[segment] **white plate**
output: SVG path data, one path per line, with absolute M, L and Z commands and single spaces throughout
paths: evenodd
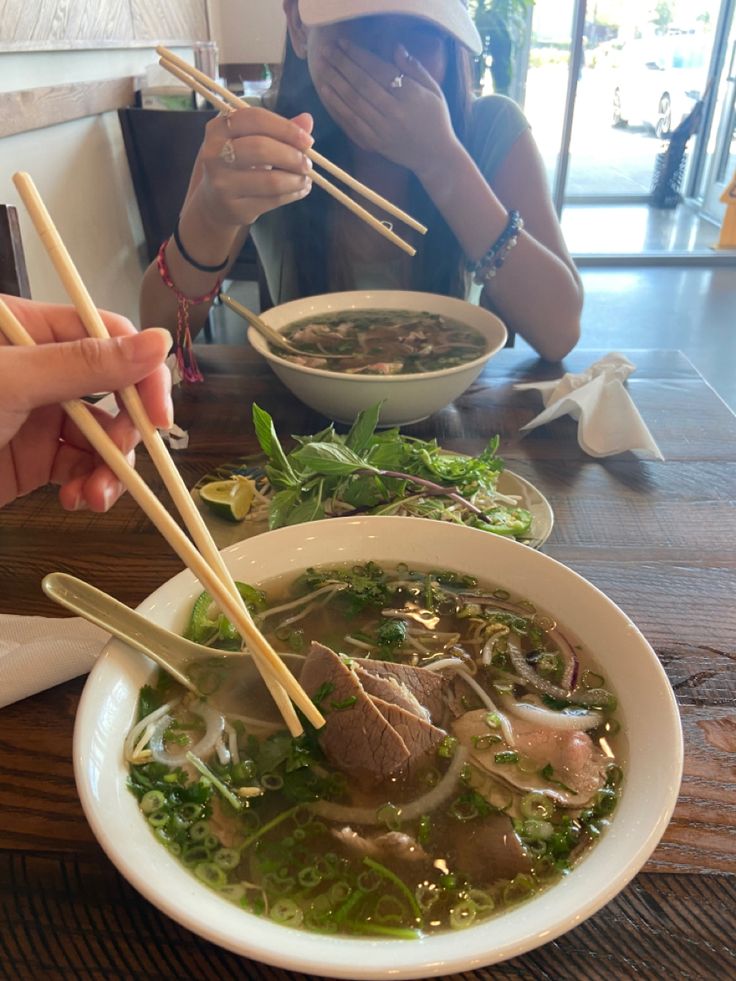
M 253 465 L 252 458 L 243 458 L 243 460 L 224 465 L 200 478 L 190 491 L 217 545 L 221 549 L 269 530 L 265 522 L 246 519 L 240 522 L 232 522 L 217 516 L 200 497 L 199 488 L 210 482 L 226 479 L 235 473 L 261 475 L 261 469 Z M 529 538 L 523 542 L 535 548 L 541 547 L 550 536 L 555 521 L 550 503 L 532 483 L 511 471 L 504 470 L 498 478 L 498 491 L 506 495 L 519 497 L 521 506 L 531 512 L 533 518 Z
M 74 735 L 75 776 L 84 811 L 97 838 L 110 859 L 140 893 L 173 919 L 205 938 L 239 954 L 283 968 L 322 976 L 355 979 L 397 979 L 441 976 L 472 970 L 521 954 L 550 941 L 581 923 L 611 900 L 643 866 L 664 833 L 677 799 L 682 770 L 682 735 L 675 697 L 654 651 L 627 616 L 591 583 L 542 553 L 497 536 L 443 522 L 428 524 L 420 519 L 377 516 L 298 525 L 252 538 L 225 551 L 225 560 L 236 578 L 256 584 L 281 575 L 291 576 L 312 565 L 373 560 L 393 565 L 410 557 L 419 566 L 452 569 L 496 582 L 551 614 L 589 651 L 619 700 L 618 716 L 625 734 L 623 797 L 603 838 L 564 880 L 527 902 L 477 926 L 416 941 L 340 938 L 291 929 L 245 912 L 196 880 L 154 837 L 127 786 L 122 744 L 136 713 L 139 688 L 151 677 L 153 664 L 115 640 L 108 645 L 91 672 L 79 706 Z M 187 570 L 160 587 L 138 609 L 152 621 L 181 632 L 201 587 Z

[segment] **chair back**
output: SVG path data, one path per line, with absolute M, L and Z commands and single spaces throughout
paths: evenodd
M 0 293 L 17 297 L 30 298 L 30 288 L 21 236 L 17 210 L 13 205 L 0 205 Z

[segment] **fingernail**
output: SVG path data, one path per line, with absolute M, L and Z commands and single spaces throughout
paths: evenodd
M 104 512 L 108 512 L 115 502 L 118 496 L 118 491 L 114 486 L 106 485 L 103 489 L 102 493 L 103 503 L 103 508 Z
M 78 493 L 68 508 L 68 510 L 73 511 L 77 511 L 82 510 L 86 508 L 86 503 L 81 493 Z
M 305 156 L 303 159 L 304 162 L 303 165 L 307 171 L 313 169 L 313 165 L 312 160 L 308 157 Z
M 306 148 L 310 148 L 314 143 L 314 138 L 304 130 L 299 129 L 298 134 L 298 141 L 302 146 Z
M 149 328 L 137 334 L 123 336 L 120 340 L 120 349 L 125 357 L 132 362 L 137 363 L 151 361 L 160 356 L 162 338 L 168 352 L 173 345 L 173 338 L 168 330 L 161 328 Z
M 173 402 L 171 396 L 168 396 L 165 406 L 165 428 L 170 429 L 174 424 L 174 411 Z

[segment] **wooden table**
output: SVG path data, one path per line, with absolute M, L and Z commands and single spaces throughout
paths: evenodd
M 628 385 L 667 460 L 645 463 L 629 455 L 598 462 L 580 452 L 571 419 L 562 419 L 521 439 L 517 430 L 539 410 L 537 395 L 512 392 L 512 382 L 556 376 L 559 371 L 511 349 L 502 351 L 463 399 L 411 431 L 457 450 L 477 452 L 492 433 L 501 433 L 503 458 L 550 498 L 557 522 L 545 550 L 592 581 L 628 612 L 654 646 L 678 695 L 685 733 L 685 773 L 680 800 L 664 839 L 642 873 L 601 912 L 555 942 L 499 966 L 466 974 L 462 978 L 736 978 L 736 688 L 734 665 L 736 658 L 736 418 L 679 352 L 636 351 L 631 356 L 639 368 Z M 0 978 L 286 979 L 296 976 L 242 959 L 206 943 L 163 916 L 129 887 L 101 852 L 84 819 L 73 783 L 71 749 L 73 718 L 83 684 L 82 678 L 0 710 Z M 38 589 L 43 574 L 58 569 L 77 574 L 134 606 L 181 566 L 127 497 L 108 516 L 61 512 L 52 491 L 41 491 L 0 511 L 0 612 L 60 616 Z M 190 448 L 174 454 L 189 486 L 213 466 L 257 449 L 249 416 L 253 398 L 274 415 L 279 432 L 314 432 L 324 421 L 294 401 L 249 349 L 212 346 L 198 349 L 207 381 L 178 394 L 177 419 L 190 432 Z M 583 350 L 566 360 L 568 370 L 580 370 L 599 355 Z M 152 480 L 148 460 L 141 459 L 140 469 Z

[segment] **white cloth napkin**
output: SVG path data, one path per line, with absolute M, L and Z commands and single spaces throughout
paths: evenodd
M 39 692 L 55 686 L 89 671 L 106 642 L 110 639 L 109 634 L 81 618 L 53 618 L 20 616 L 0 614 L 0 708 Z
M 556 381 L 516 384 L 515 390 L 536 390 L 540 392 L 546 408 L 521 429 L 526 432 L 569 413 L 578 422 L 578 441 L 582 449 L 591 456 L 602 457 L 629 451 L 637 451 L 646 458 L 664 460 L 664 457 L 641 416 L 624 384 L 636 366 L 620 353 L 610 353 L 591 365 L 588 369 L 578 374 L 568 373 Z

